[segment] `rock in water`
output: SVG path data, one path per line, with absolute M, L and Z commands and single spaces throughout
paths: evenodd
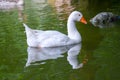
M 112 13 L 113 12 L 102 12 L 98 14 L 91 19 L 90 20 L 91 23 L 95 26 L 102 28 L 106 27 L 110 27 L 114 25 L 112 24 L 120 19 L 120 16 L 117 15 Z

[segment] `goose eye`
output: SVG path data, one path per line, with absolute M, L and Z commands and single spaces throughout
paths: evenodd
M 79 15 L 80 17 L 80 14 Z

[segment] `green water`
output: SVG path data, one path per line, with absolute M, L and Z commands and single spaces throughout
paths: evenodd
M 24 18 L 21 22 L 18 18 L 18 14 L 17 10 L 7 11 L 8 12 L 2 11 L 0 11 L 0 65 L 0 80 L 120 80 L 120 75 L 119 77 L 120 72 L 119 67 L 120 69 L 120 38 L 119 33 L 120 35 L 120 30 L 119 23 L 114 26 L 115 27 L 110 28 L 106 28 L 100 29 L 96 27 L 89 23 L 89 19 L 96 15 L 98 13 L 104 11 L 109 11 L 120 15 L 120 1 L 118 0 L 103 0 L 105 1 L 97 0 L 72 0 L 71 5 L 72 6 L 65 4 L 63 6 L 59 7 L 54 5 L 54 0 L 40 0 L 44 2 L 41 2 L 35 3 L 34 0 L 26 0 L 23 12 L 24 14 Z M 85 18 L 87 19 L 88 23 L 89 24 L 85 25 L 81 23 L 76 23 L 76 25 L 82 37 L 81 49 L 78 55 L 77 54 L 77 59 L 79 63 L 86 62 L 82 68 L 76 69 L 72 69 L 72 67 L 67 60 L 67 56 L 68 56 L 67 52 L 64 52 L 63 57 L 60 57 L 56 59 L 50 59 L 38 62 L 37 62 L 33 65 L 26 67 L 25 66 L 28 59 L 28 54 L 27 49 L 28 47 L 26 41 L 26 36 L 24 32 L 24 27 L 22 26 L 22 22 L 25 22 L 27 24 L 32 28 L 36 29 L 49 30 L 47 29 L 53 30 L 57 30 L 63 33 L 67 34 L 66 23 L 69 13 L 74 10 L 77 10 L 82 12 Z M 40 64 L 38 63 L 43 63 L 41 62 L 45 62 L 45 64 Z M 57 4 L 61 4 L 60 1 L 59 3 L 55 3 Z M 59 1 L 61 0 L 57 0 L 55 1 Z

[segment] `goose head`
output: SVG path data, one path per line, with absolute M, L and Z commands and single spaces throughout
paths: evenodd
M 73 11 L 70 15 L 68 19 L 68 20 L 72 21 L 71 20 L 75 22 L 77 21 L 78 23 L 79 21 L 85 24 L 87 24 L 87 22 L 83 16 L 81 12 L 77 11 Z

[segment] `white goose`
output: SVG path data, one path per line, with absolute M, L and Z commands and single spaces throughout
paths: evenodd
M 66 35 L 58 31 L 50 30 L 45 31 L 39 30 L 34 30 L 30 28 L 25 24 L 23 22 L 23 24 L 25 28 L 27 38 L 27 42 L 28 46 L 33 47 L 50 47 L 63 46 L 67 45 L 76 44 L 81 42 L 81 36 L 77 29 L 76 30 L 75 22 L 78 21 L 83 22 L 81 23 L 87 24 L 87 23 L 83 16 L 81 12 L 75 11 L 73 11 L 70 15 L 68 19 L 67 26 L 68 31 L 68 35 Z

